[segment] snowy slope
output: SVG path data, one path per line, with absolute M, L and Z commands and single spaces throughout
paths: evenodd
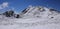
M 56 16 L 54 15 L 59 16 L 60 13 L 57 11 L 55 11 L 51 10 L 50 12 L 50 9 L 45 7 L 39 6 L 30 6 L 25 10 L 29 10 L 24 14 L 24 17 L 30 17 L 28 18 L 33 17 L 41 17 L 39 18 L 43 17 L 41 18 L 46 18 L 49 17 L 47 18 L 52 17 Z
M 45 7 L 39 6 L 30 6 L 25 10 L 29 10 L 24 14 L 22 16 L 24 17 L 20 18 L 8 17 L 6 17 L 2 15 L 0 15 L 0 29 L 60 29 L 60 20 L 59 16 L 60 18 L 60 13 L 59 13 L 55 11 L 50 11 L 50 9 Z

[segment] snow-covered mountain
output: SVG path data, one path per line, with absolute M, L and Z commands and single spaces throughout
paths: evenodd
M 45 7 L 39 6 L 29 6 L 28 8 L 23 11 L 22 12 L 24 17 L 30 17 L 28 18 L 35 17 L 46 18 L 53 18 L 51 17 L 55 18 L 56 16 L 56 18 L 60 17 L 60 12 L 54 9 Z
M 14 18 L 14 16 L 10 17 L 7 17 L 3 15 L 0 15 L 0 29 L 60 29 L 60 17 L 59 19 L 60 15 L 60 12 L 54 9 L 40 6 L 30 6 L 28 7 L 19 14 L 21 18 Z

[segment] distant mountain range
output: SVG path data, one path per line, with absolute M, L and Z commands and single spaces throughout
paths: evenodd
M 2 14 L 3 15 L 7 17 L 12 17 L 12 16 L 16 18 L 29 17 L 29 18 L 34 17 L 39 17 L 46 18 L 46 17 L 50 18 L 48 17 L 52 18 L 56 17 L 60 17 L 60 11 L 58 11 L 54 9 L 45 7 L 39 6 L 28 6 L 27 8 L 23 10 L 20 14 L 15 14 L 14 11 L 10 10 L 11 11 L 7 11 L 3 13 Z M 1 15 L 1 14 L 0 14 L 0 15 Z

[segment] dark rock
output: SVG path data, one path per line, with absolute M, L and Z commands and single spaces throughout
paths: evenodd
M 26 10 L 28 8 L 25 9 L 21 12 L 25 14 L 25 13 L 30 9 Z
M 21 16 L 19 14 L 15 14 L 14 17 L 17 18 L 21 18 Z
M 6 17 L 10 17 L 13 16 L 14 12 L 15 11 L 10 10 L 12 11 L 7 11 L 2 14 L 6 16 Z
M 50 17 L 53 18 L 55 17 Z

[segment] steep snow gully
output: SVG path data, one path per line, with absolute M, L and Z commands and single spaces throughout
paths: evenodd
M 0 15 L 0 29 L 60 29 L 60 12 L 53 9 L 40 6 L 30 6 L 27 8 L 19 14 L 21 17 L 22 18 L 14 18 L 13 16 L 11 17 L 7 17 L 3 15 Z

